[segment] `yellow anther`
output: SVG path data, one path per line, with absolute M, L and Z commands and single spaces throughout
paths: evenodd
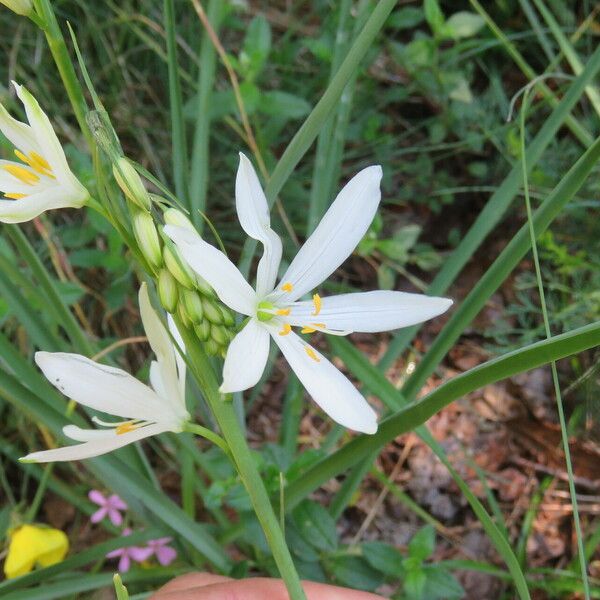
M 282 330 L 278 332 L 280 334 L 278 335 L 284 336 L 289 334 L 292 330 L 290 324 L 286 323 L 282 325 Z
M 305 351 L 310 358 L 316 362 L 320 362 L 320 360 L 316 354 L 316 353 L 313 348 L 307 345 L 306 347 L 305 345 Z
M 315 310 L 311 315 L 316 316 L 320 313 L 322 305 L 322 301 L 321 297 L 317 294 L 313 294 L 313 302 Z
M 288 293 L 292 291 L 293 289 L 293 285 L 289 282 L 287 282 L 281 286 L 281 290 Z
M 121 435 L 135 430 L 140 426 L 135 424 L 131 421 L 124 423 L 116 427 L 116 435 Z
M 8 165 L 4 165 L 2 168 L 18 179 L 27 185 L 31 185 L 40 181 L 39 176 L 24 167 L 17 165 L 10 164 Z
M 283 316 L 287 316 L 290 314 L 291 310 L 291 308 L 286 308 L 284 309 L 278 309 L 276 312 L 277 315 Z
M 16 200 L 26 197 L 26 194 L 12 193 L 5 193 L 3 198 L 14 199 Z
M 14 152 L 17 157 L 37 172 L 42 175 L 55 179 L 50 164 L 40 155 L 32 150 L 28 156 L 19 150 L 15 148 Z
M 316 330 L 316 329 L 306 326 L 308 327 L 304 327 L 301 331 L 302 334 L 310 334 L 315 332 Z

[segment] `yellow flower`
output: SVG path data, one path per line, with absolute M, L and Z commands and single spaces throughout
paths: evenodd
M 38 564 L 43 567 L 48 567 L 63 560 L 69 550 L 69 542 L 65 533 L 57 529 L 35 525 L 23 525 L 11 531 L 8 553 L 4 566 L 4 572 L 7 579 L 15 578 L 28 573 Z

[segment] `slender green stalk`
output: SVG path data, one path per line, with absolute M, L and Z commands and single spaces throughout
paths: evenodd
M 225 452 L 229 456 L 231 455 L 229 447 L 223 438 L 217 434 L 207 428 L 195 423 L 186 423 L 184 430 L 193 433 L 211 441 Z
M 270 205 L 272 206 L 283 186 L 297 165 L 316 138 L 326 120 L 334 109 L 342 94 L 347 83 L 355 73 L 365 55 L 383 26 L 388 16 L 396 4 L 396 0 L 380 0 L 376 6 L 361 32 L 357 37 L 336 74 L 322 96 L 300 128 L 296 133 L 277 164 L 267 185 L 265 192 Z M 245 243 L 240 261 L 240 270 L 247 276 L 253 255 L 257 244 L 256 240 L 248 238 Z
M 529 249 L 529 229 L 526 223 L 508 244 L 470 292 L 468 296 L 456 310 L 402 389 L 407 398 L 412 399 L 460 335 L 483 307 L 488 299 L 517 265 Z M 583 184 L 589 174 L 600 158 L 600 137 L 590 147 L 560 181 L 553 191 L 534 213 L 533 220 L 538 236 L 545 230 Z
M 219 392 L 216 377 L 210 362 L 198 343 L 194 334 L 189 332 L 182 323 L 178 321 L 177 326 L 183 338 L 188 354 L 188 363 L 193 374 L 199 384 L 219 426 L 227 444 L 234 463 L 249 495 L 255 512 L 264 532 L 275 561 L 292 600 L 306 600 L 306 598 L 279 523 L 249 448 L 240 428 L 232 403 L 225 401 Z
M 365 454 L 380 448 L 400 435 L 419 426 L 440 410 L 455 400 L 473 391 L 511 376 L 595 347 L 600 345 L 600 321 L 524 347 L 482 364 L 444 383 L 422 399 L 389 417 L 381 423 L 377 432 L 372 435 L 360 435 L 350 442 L 303 473 L 300 477 L 289 484 L 286 490 L 286 509 L 290 509 L 309 494 L 331 478 L 337 476 L 351 466 L 358 463 Z
M 185 123 L 183 113 L 183 105 L 177 58 L 177 49 L 175 33 L 176 28 L 175 17 L 174 0 L 164 0 L 164 23 L 167 47 L 170 109 L 172 137 L 172 150 L 173 172 L 176 194 L 180 201 L 189 209 L 189 199 L 187 189 L 187 176 L 188 172 L 187 155 L 187 147 L 185 131 Z
M 61 30 L 59 26 L 50 0 L 34 0 L 34 5 L 38 14 L 43 20 L 45 24 L 44 32 L 46 36 L 47 42 L 67 93 L 80 128 L 89 146 L 93 148 L 93 139 L 86 121 L 86 116 L 88 109 L 86 101 L 72 62 Z
M 584 548 L 583 536 L 581 528 L 576 491 L 574 481 L 574 476 L 569 445 L 569 439 L 562 401 L 561 392 L 556 362 L 552 360 L 551 368 L 562 439 L 563 449 L 568 477 L 569 488 L 573 512 L 573 518 L 577 540 L 580 567 L 585 599 L 589 600 L 590 592 Z M 529 93 L 529 88 L 524 93 L 520 114 L 520 130 L 521 160 L 523 167 L 523 184 L 531 246 L 533 255 L 537 283 L 546 336 L 547 339 L 551 338 L 551 333 L 547 309 L 536 240 L 536 235 L 530 202 L 525 149 L 525 118 Z
M 477 0 L 470 0 L 471 5 L 483 18 L 492 32 L 501 42 L 513 60 L 529 80 L 536 79 L 537 75 L 533 69 L 519 52 L 510 40 L 497 25 Z M 571 115 L 567 115 L 565 122 L 571 131 L 584 147 L 589 147 L 593 141 L 593 138 L 587 130 Z M 553 107 L 557 105 L 558 101 L 553 92 L 544 82 L 539 84 L 538 88 L 544 97 L 549 103 Z
M 522 181 L 521 163 L 517 163 L 498 188 L 492 195 L 474 223 L 436 276 L 427 290 L 428 294 L 439 295 L 444 294 L 456 277 L 484 240 L 499 222 L 507 210 L 520 189 Z M 579 100 L 584 91 L 600 70 L 600 46 L 589 59 L 582 73 L 571 85 L 559 105 L 555 108 L 538 133 L 526 149 L 528 159 L 527 166 L 530 170 L 537 163 L 550 143 L 555 139 L 556 134 L 570 111 Z M 402 330 L 394 338 L 380 363 L 382 369 L 388 368 L 414 337 L 421 326 L 414 326 Z
M 203 28 L 200 55 L 200 66 L 198 78 L 198 89 L 196 109 L 195 127 L 190 172 L 190 218 L 201 233 L 205 222 L 200 213 L 206 211 L 208 182 L 209 178 L 209 161 L 210 151 L 209 146 L 211 119 L 211 101 L 215 79 L 216 65 L 216 51 L 207 33 Z M 218 31 L 223 10 L 223 2 L 219 0 L 210 0 L 207 9 L 207 16 L 214 30 Z

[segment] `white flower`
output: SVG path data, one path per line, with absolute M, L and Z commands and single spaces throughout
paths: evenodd
M 441 314 L 452 304 L 451 300 L 401 292 L 379 291 L 324 297 L 314 294 L 311 301 L 298 300 L 324 281 L 348 257 L 366 232 L 377 210 L 381 196 L 379 185 L 382 173 L 380 166 L 372 166 L 361 171 L 343 188 L 314 232 L 299 251 L 276 287 L 276 281 L 282 253 L 281 240 L 271 228 L 268 205 L 257 176 L 249 160 L 242 153 L 236 180 L 236 208 L 241 225 L 247 235 L 263 243 L 264 253 L 258 265 L 256 291 L 252 289 L 232 262 L 221 252 L 201 239 L 198 233 L 168 224 L 165 229 L 191 267 L 214 288 L 220 299 L 231 308 L 251 318 L 230 344 L 225 361 L 221 392 L 241 391 L 256 384 L 264 371 L 269 349 L 269 335 L 274 339 L 298 377 L 318 405 L 335 421 L 351 429 L 372 434 L 377 430 L 376 414 L 350 381 L 310 344 L 291 330 L 293 326 L 301 327 L 301 333 L 320 331 L 336 335 L 345 335 L 352 332 L 378 332 L 409 326 Z
M 18 223 L 30 220 L 47 210 L 68 207 L 79 208 L 83 206 L 89 197 L 89 193 L 73 174 L 68 166 L 64 152 L 48 118 L 35 99 L 24 87 L 12 82 L 25 108 L 29 124 L 23 123 L 11 117 L 7 110 L 0 103 L 0 130 L 15 147 L 14 152 L 19 161 L 0 160 L 0 190 L 4 195 L 4 199 L 0 199 L 0 221 L 8 223 Z
M 168 431 L 180 432 L 190 416 L 185 407 L 185 363 L 174 346 L 168 333 L 150 303 L 146 285 L 142 284 L 139 294 L 140 311 L 148 340 L 158 360 L 151 362 L 150 373 L 151 388 L 120 369 L 99 364 L 79 354 L 36 352 L 35 360 L 48 380 L 63 393 L 77 402 L 98 411 L 112 414 L 126 420 L 117 422 L 106 422 L 94 417 L 93 421 L 104 429 L 83 429 L 73 425 L 64 426 L 63 433 L 81 444 L 29 454 L 20 460 L 31 462 L 44 462 L 82 459 L 97 456 L 150 436 Z M 183 351 L 184 345 L 174 324 L 170 319 L 169 327 L 173 336 Z
M 0 0 L 0 4 L 2 4 L 17 14 L 24 16 L 28 16 L 32 13 L 33 9 L 33 5 L 32 0 Z

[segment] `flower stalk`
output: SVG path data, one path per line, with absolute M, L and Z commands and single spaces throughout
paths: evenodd
M 232 404 L 225 401 L 218 389 L 218 384 L 215 374 L 206 354 L 201 348 L 194 333 L 184 326 L 182 322 L 176 318 L 176 323 L 188 352 L 189 366 L 202 390 L 229 449 L 233 462 L 248 493 L 255 512 L 263 530 L 281 576 L 285 583 L 291 600 L 307 600 L 305 595 L 279 523 L 262 480 L 254 462 L 249 448 L 240 427 Z M 188 424 L 186 430 L 195 432 L 195 426 Z

